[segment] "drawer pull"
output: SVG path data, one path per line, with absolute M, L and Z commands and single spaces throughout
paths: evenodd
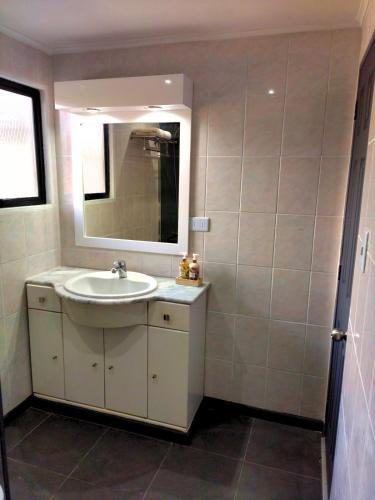
M 157 379 L 157 375 L 155 374 L 153 374 L 152 377 L 153 380 L 156 380 Z
M 112 364 L 111 366 L 109 366 L 108 370 L 112 370 L 114 368 Z
M 168 314 L 164 314 L 163 317 L 164 321 L 170 321 L 170 315 Z
M 99 363 L 95 362 L 92 364 L 92 367 L 96 367 L 98 364 Z
M 38 300 L 40 304 L 42 304 L 46 302 L 46 297 L 39 297 Z
M 57 360 L 58 358 L 57 354 L 56 356 L 55 354 L 52 358 L 53 360 Z

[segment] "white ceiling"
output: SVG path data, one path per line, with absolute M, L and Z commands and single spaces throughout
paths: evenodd
M 10 35 L 48 52 L 56 53 L 163 43 L 274 33 L 359 26 L 368 0 L 0 0 L 0 31 Z

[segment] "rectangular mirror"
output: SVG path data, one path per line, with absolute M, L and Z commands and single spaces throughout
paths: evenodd
M 178 244 L 178 236 L 180 129 L 180 122 L 155 122 L 138 123 L 103 123 L 87 122 L 81 124 L 83 189 L 84 193 L 84 231 L 86 237 L 119 239 Z

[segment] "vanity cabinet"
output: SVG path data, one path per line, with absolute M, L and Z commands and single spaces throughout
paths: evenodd
M 147 313 L 139 315 L 139 324 L 117 328 L 102 328 L 81 325 L 71 320 L 66 311 L 65 304 L 60 302 L 52 287 L 27 285 L 33 390 L 37 397 L 56 400 L 83 407 L 187 431 L 203 397 L 206 294 L 202 294 L 193 304 L 189 305 L 158 301 L 148 303 Z M 48 297 L 48 301 L 39 299 L 39 297 Z M 46 307 L 54 307 L 49 312 Z

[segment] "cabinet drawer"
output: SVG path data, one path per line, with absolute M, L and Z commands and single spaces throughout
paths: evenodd
M 148 320 L 148 324 L 152 326 L 161 327 L 185 331 L 189 331 L 190 327 L 190 305 L 179 304 L 168 302 L 158 301 L 156 302 L 150 302 L 148 311 L 149 313 Z
M 27 292 L 28 308 L 34 309 L 45 310 L 55 312 L 61 312 L 61 303 L 59 298 L 55 292 L 54 288 L 45 286 L 27 284 Z

